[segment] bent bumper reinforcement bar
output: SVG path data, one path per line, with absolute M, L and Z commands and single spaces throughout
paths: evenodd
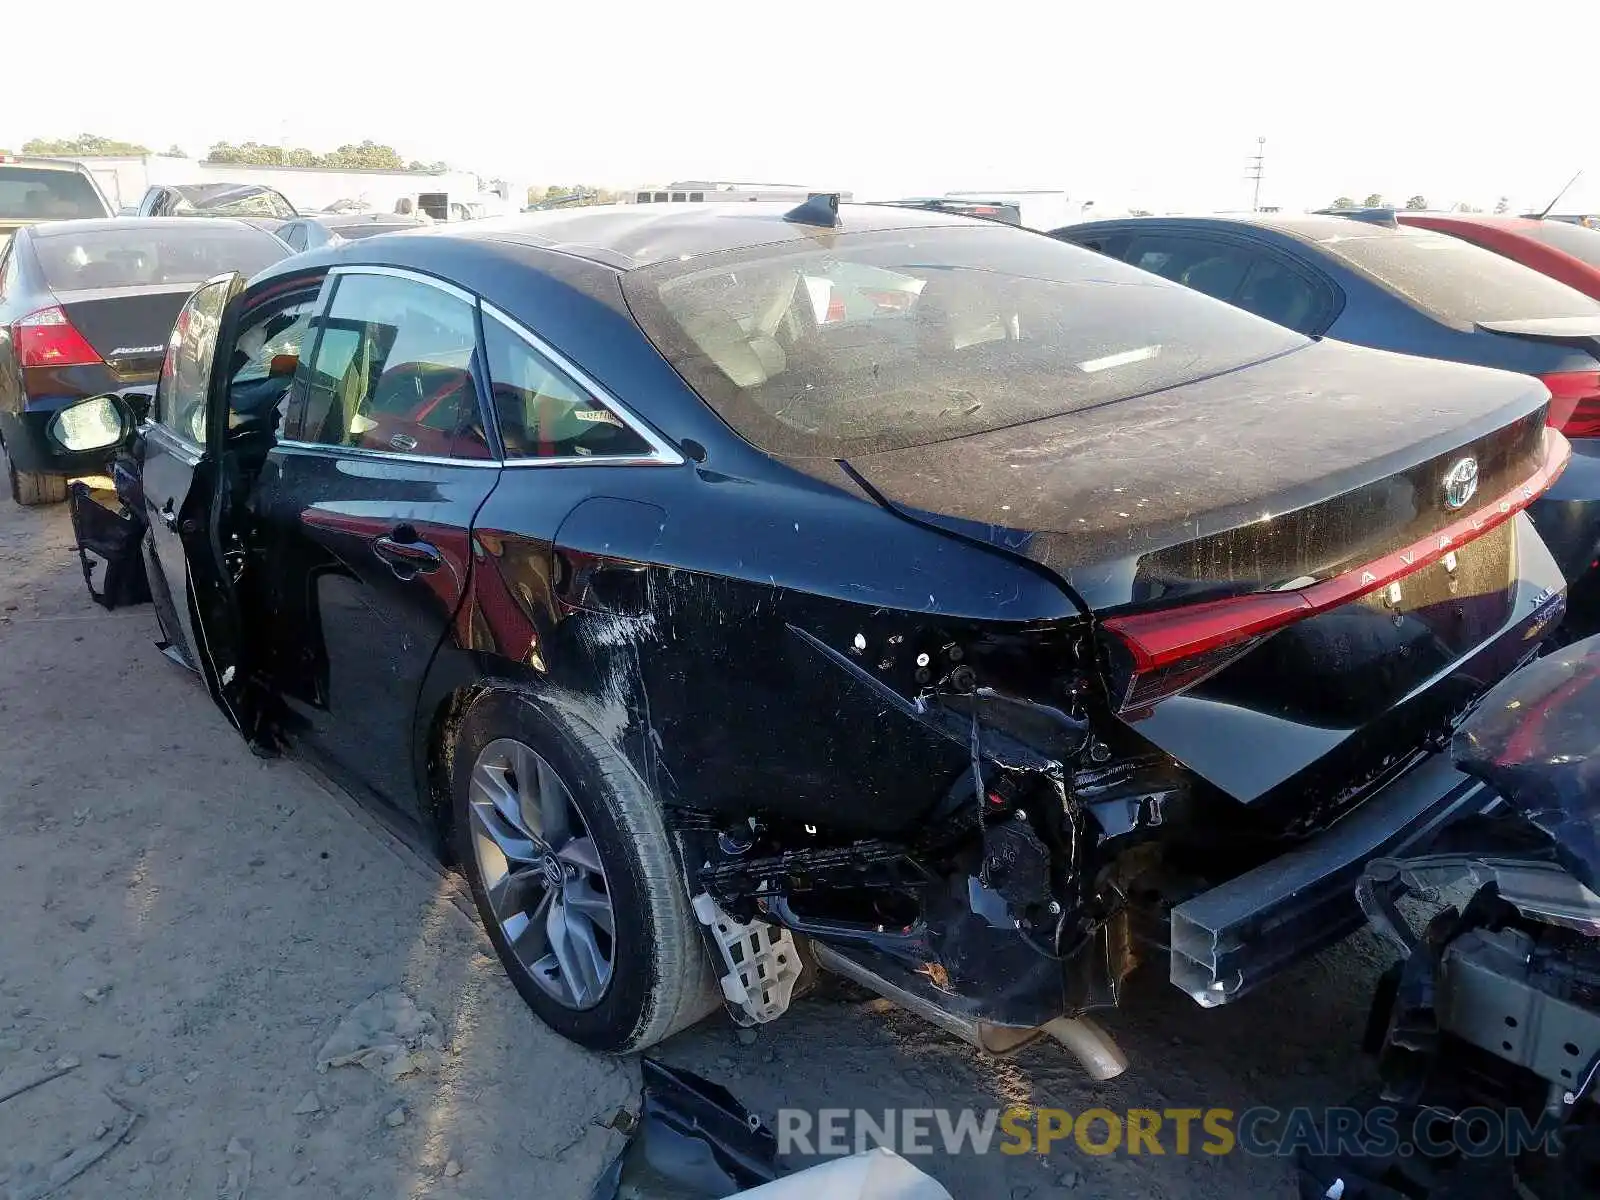
M 1364 923 L 1354 892 L 1366 862 L 1378 856 L 1401 856 L 1426 845 L 1439 830 L 1456 819 L 1492 808 L 1499 800 L 1488 787 L 1456 770 L 1448 752 L 1439 752 L 1412 768 L 1324 833 L 1292 851 L 1175 907 L 1171 913 L 1170 981 L 1205 1008 L 1231 1002 L 1297 962 L 1348 936 Z

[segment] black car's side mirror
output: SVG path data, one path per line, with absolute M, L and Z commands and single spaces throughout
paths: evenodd
M 47 426 L 49 438 L 66 451 L 76 453 L 114 450 L 127 442 L 138 425 L 132 407 L 124 397 L 116 394 L 102 394 L 79 401 L 58 411 Z

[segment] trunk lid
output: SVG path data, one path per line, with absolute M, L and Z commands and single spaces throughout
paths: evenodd
M 1476 323 L 1478 328 L 1493 333 L 1567 344 L 1575 344 L 1592 352 L 1600 349 L 1600 315 L 1577 316 L 1481 321 Z
M 1451 507 L 1442 476 L 1457 459 L 1477 459 L 1476 496 L 1498 496 L 1533 475 L 1544 450 L 1543 427 L 1549 392 L 1530 377 L 1325 342 L 1256 365 L 1161 392 L 972 437 L 853 458 L 847 464 L 884 502 L 920 519 L 1021 553 L 1062 577 L 1093 611 L 1112 612 L 1129 605 L 1166 604 L 1279 587 L 1298 579 L 1320 579 L 1405 546 L 1453 522 L 1471 503 Z
M 1122 720 L 1235 800 L 1270 808 L 1285 798 L 1284 825 L 1309 829 L 1380 781 L 1525 654 L 1521 633 L 1545 627 L 1561 604 L 1560 576 L 1537 538 L 1521 538 L 1515 517 L 1565 465 L 1566 442 L 1544 426 L 1549 392 L 1530 377 L 1322 342 L 1271 361 L 1166 391 L 976 437 L 851 460 L 850 467 L 880 498 L 908 516 L 1022 554 L 1060 576 L 1105 630 L 1108 703 Z
M 194 284 L 183 284 L 56 291 L 56 299 L 72 325 L 120 378 L 138 380 L 153 379 L 158 375 L 173 324 L 185 301 L 195 289 Z

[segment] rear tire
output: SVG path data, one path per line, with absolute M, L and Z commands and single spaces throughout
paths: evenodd
M 68 481 L 65 476 L 16 470 L 8 457 L 6 461 L 11 493 L 14 500 L 21 506 L 33 507 L 63 502 L 66 498 Z
M 474 702 L 457 726 L 449 755 L 454 845 L 489 938 L 519 993 L 540 1019 L 566 1039 L 600 1052 L 619 1054 L 644 1049 L 710 1014 L 721 1002 L 697 921 L 692 912 L 659 805 L 628 762 L 578 712 L 506 689 L 491 691 Z M 559 969 L 556 934 L 547 933 L 549 903 L 532 901 L 543 891 L 565 894 L 548 881 L 565 860 L 584 862 L 590 844 L 598 858 L 598 872 L 585 868 L 592 883 L 571 876 L 586 904 L 600 893 L 609 901 L 611 932 L 600 929 L 601 983 Z M 552 849 L 516 857 L 503 853 L 506 842 L 519 835 L 509 822 L 498 824 L 499 840 L 489 834 L 501 810 L 485 780 L 504 780 L 535 811 L 522 823 Z M 542 792 L 564 793 L 569 803 L 566 845 L 586 848 L 566 856 L 559 835 L 544 836 L 543 803 L 507 768 L 524 750 L 523 775 L 539 773 Z

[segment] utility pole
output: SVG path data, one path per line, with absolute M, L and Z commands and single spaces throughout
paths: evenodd
M 1260 209 L 1260 195 L 1261 185 L 1264 173 L 1264 156 L 1265 137 L 1257 137 L 1257 143 L 1258 149 L 1256 154 L 1250 157 L 1250 167 L 1246 178 L 1253 180 L 1253 190 L 1252 211 L 1257 213 Z

